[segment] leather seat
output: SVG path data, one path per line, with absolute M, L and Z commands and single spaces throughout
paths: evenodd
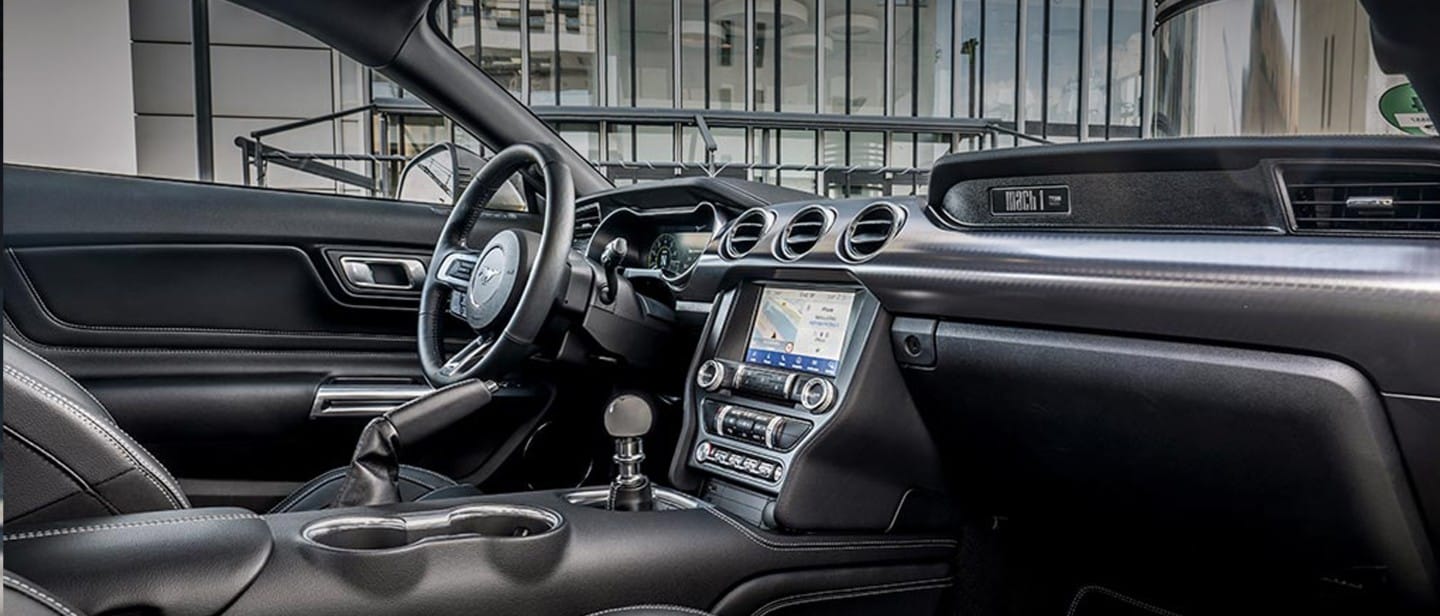
M 3 448 L 6 457 L 4 524 L 41 522 L 191 507 L 185 493 L 164 466 L 120 428 L 101 403 L 89 392 L 53 364 L 6 336 L 3 343 L 4 377 Z M 401 468 L 400 491 L 404 500 L 460 496 L 479 492 L 432 471 L 409 466 Z M 322 474 L 285 499 L 274 511 L 299 511 L 320 509 L 329 504 L 338 490 L 345 471 L 344 467 Z

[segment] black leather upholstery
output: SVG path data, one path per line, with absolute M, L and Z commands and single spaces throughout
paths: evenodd
M 14 616 L 81 616 L 81 612 L 66 603 L 32 582 L 6 570 L 3 575 L 4 590 L 3 595 L 3 605 L 5 613 Z
M 199 616 L 219 613 L 258 576 L 272 553 L 273 539 L 265 520 L 251 511 L 235 508 L 208 508 L 177 511 L 165 511 L 28 526 L 23 529 L 6 528 L 4 543 L 7 564 L 71 604 L 90 613 L 166 614 Z
M 189 503 L 180 487 L 163 466 L 122 430 L 95 397 L 51 363 L 8 338 L 4 339 L 4 399 L 3 444 L 6 460 L 6 504 L 3 522 L 36 522 L 156 510 L 189 508 Z
M 178 483 L 162 465 L 122 429 L 93 395 L 47 360 L 7 336 L 3 342 L 4 380 L 3 447 L 6 459 L 4 523 L 36 523 L 152 511 L 188 509 L 190 504 Z M 284 500 L 274 511 L 297 511 L 323 508 L 331 503 L 346 469 L 342 468 L 322 474 Z M 402 467 L 400 480 L 401 500 L 411 501 L 442 488 L 454 496 L 479 493 L 435 472 L 415 467 Z

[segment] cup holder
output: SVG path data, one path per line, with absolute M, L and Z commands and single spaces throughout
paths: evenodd
M 467 506 L 438 512 L 420 512 L 390 516 L 350 516 L 327 519 L 310 524 L 302 532 L 304 538 L 319 545 L 345 550 L 390 550 L 432 541 L 468 538 L 516 539 L 547 534 L 557 529 L 563 520 L 558 514 L 542 508 L 516 505 L 486 505 Z

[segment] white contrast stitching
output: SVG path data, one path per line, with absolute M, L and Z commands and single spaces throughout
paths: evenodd
M 1178 613 L 1145 603 L 1104 587 L 1093 585 L 1088 585 L 1078 590 L 1067 611 L 1065 616 L 1075 616 L 1081 600 L 1086 593 L 1093 591 L 1102 593 L 1129 605 L 1162 616 L 1180 616 Z
M 144 521 L 57 528 L 26 532 L 5 536 L 3 541 L 7 542 L 103 531 L 200 522 L 261 519 L 258 515 L 251 513 L 236 513 L 234 514 L 218 514 Z
M 774 541 L 757 534 L 713 507 L 702 507 L 707 511 L 739 531 L 754 543 L 771 550 L 837 550 L 915 548 L 934 547 L 954 548 L 957 544 L 955 541 L 942 539 L 920 540 L 877 540 L 844 542 L 824 541 L 785 543 Z
M 299 330 L 279 330 L 256 328 L 215 328 L 93 325 L 69 322 L 54 314 L 46 304 L 33 283 L 26 269 L 20 261 L 14 249 L 7 251 L 30 295 L 43 316 L 54 325 L 67 329 L 86 331 L 124 333 L 183 333 L 207 335 L 256 336 L 292 336 L 306 338 L 332 338 L 386 341 L 397 340 L 413 340 L 413 337 L 399 334 L 364 334 L 322 331 L 310 332 Z
M 4 582 L 20 589 L 27 595 L 45 604 L 58 612 L 67 616 L 79 616 L 57 599 L 38 589 L 29 585 L 22 581 L 6 574 L 3 578 Z
M 54 370 L 78 390 L 85 394 L 105 415 L 109 420 L 109 424 L 131 442 L 126 445 L 133 445 L 158 466 L 160 471 L 157 475 L 158 479 L 165 484 L 165 487 L 178 497 L 182 503 L 189 504 L 182 489 L 169 478 L 174 477 L 163 463 L 140 444 L 138 440 L 128 434 L 114 419 L 104 405 L 87 389 L 81 385 L 61 369 L 41 355 L 10 338 L 5 337 L 29 356 L 37 359 Z
M 104 426 L 86 413 L 72 401 L 41 383 L 29 375 L 9 365 L 4 365 L 4 372 L 43 397 L 58 404 L 68 412 L 78 418 L 95 432 L 99 434 L 136 467 L 162 494 L 175 510 L 183 508 L 170 491 L 158 481 L 152 470 L 141 463 L 135 455 L 120 443 L 117 436 L 107 431 Z
M 908 581 L 868 586 L 855 587 L 847 589 L 837 589 L 800 594 L 771 601 L 754 612 L 753 616 L 763 616 L 773 611 L 791 606 L 836 599 L 865 597 L 904 592 L 947 588 L 953 584 L 948 578 L 935 578 L 933 579 Z
M 339 356 L 350 358 L 375 358 L 392 359 L 402 356 L 413 356 L 413 353 L 398 350 L 392 351 L 336 350 L 331 351 L 228 348 L 217 349 L 211 348 L 139 347 L 96 347 L 55 345 L 43 343 L 26 336 L 6 312 L 4 316 L 4 322 L 18 339 L 25 341 L 25 346 L 63 353 L 98 355 L 164 355 L 229 356 L 238 355 L 257 356 L 302 357 L 310 356 L 328 358 Z
M 684 606 L 668 604 L 641 604 L 639 605 L 626 606 L 611 608 L 591 613 L 586 616 L 602 616 L 619 613 L 629 610 L 667 610 L 674 611 L 694 616 L 714 616 L 709 612 Z
M 3 335 L 4 339 L 20 349 L 29 356 L 39 361 L 60 374 L 81 391 L 99 408 L 105 409 L 105 406 L 88 390 L 81 386 L 63 370 L 43 356 L 37 353 L 15 339 L 8 335 Z M 110 423 L 115 423 L 112 416 Z

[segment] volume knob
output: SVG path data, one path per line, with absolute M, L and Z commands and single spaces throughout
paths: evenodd
M 698 386 L 707 391 L 713 392 L 718 390 L 724 385 L 726 374 L 724 365 L 713 358 L 702 363 L 696 375 L 696 382 Z
M 822 377 L 814 377 L 807 380 L 801 387 L 799 394 L 799 402 L 804 409 L 815 414 L 822 414 L 829 410 L 836 397 L 836 390 L 834 386 L 829 380 Z

